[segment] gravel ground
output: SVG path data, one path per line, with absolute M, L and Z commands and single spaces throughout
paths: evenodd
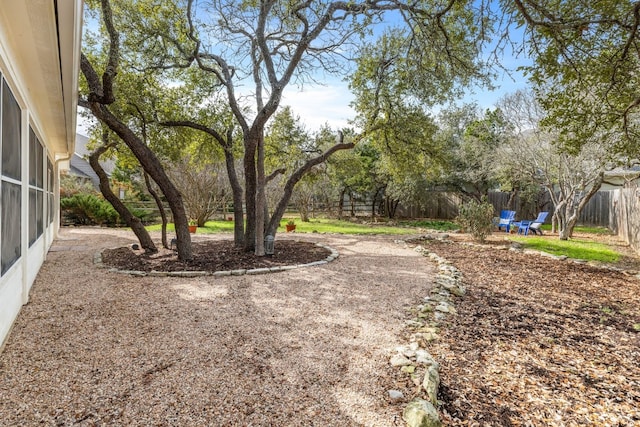
M 87 229 L 64 229 L 34 283 L 29 304 L 24 307 L 0 357 L 0 426 L 26 425 L 253 426 L 402 426 L 401 414 L 406 401 L 390 402 L 386 392 L 394 387 L 410 398 L 405 379 L 387 363 L 394 347 L 403 343 L 403 325 L 408 316 L 406 310 L 428 294 L 435 268 L 416 252 L 393 243 L 393 238 L 325 235 L 304 235 L 305 240 L 322 242 L 340 251 L 340 258 L 326 265 L 258 276 L 179 278 L 135 278 L 95 268 L 92 259 L 97 250 L 131 243 L 131 235 L 119 230 Z

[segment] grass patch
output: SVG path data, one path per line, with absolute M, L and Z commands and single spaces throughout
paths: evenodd
M 320 218 L 314 218 L 307 222 L 303 222 L 296 218 L 286 217 L 281 220 L 278 232 L 285 232 L 285 224 L 292 219 L 295 221 L 297 233 L 329 233 L 359 235 L 393 235 L 414 234 L 419 232 L 418 228 L 445 231 L 455 230 L 459 228 L 455 223 L 448 221 L 428 220 L 406 221 L 402 221 L 397 225 L 387 225 L 385 222 L 369 224 L 364 224 L 343 220 Z M 207 222 L 204 227 L 198 227 L 197 233 L 201 234 L 233 232 L 234 222 L 232 221 L 215 220 Z M 160 231 L 162 226 L 158 224 L 145 227 L 150 231 Z M 171 222 L 167 227 L 167 232 L 175 232 L 174 226 Z
M 208 234 L 215 233 L 228 232 L 232 233 L 234 228 L 234 221 L 226 221 L 218 220 L 216 221 L 210 221 L 206 222 L 204 227 L 198 227 L 197 233 L 202 234 Z M 161 231 L 161 224 L 156 224 L 145 227 L 149 231 Z M 170 222 L 167 226 L 167 232 L 175 232 L 174 224 Z
M 583 259 L 589 261 L 597 261 L 609 263 L 616 263 L 620 257 L 619 253 L 608 246 L 603 244 L 580 240 L 568 240 L 564 241 L 556 238 L 530 237 L 511 237 L 511 239 L 520 243 L 526 248 L 542 251 L 556 255 L 562 255 L 576 259 Z
M 381 234 L 385 235 L 398 234 L 413 234 L 417 232 L 414 227 L 388 226 L 383 223 L 377 224 L 361 224 L 348 221 L 333 219 L 315 218 L 306 223 L 295 219 L 296 228 L 295 232 L 304 233 L 332 233 L 343 234 L 362 235 Z M 282 218 L 279 230 L 284 231 L 284 226 L 290 218 Z
M 611 230 L 605 227 L 597 227 L 579 226 L 574 227 L 574 232 L 583 233 L 595 234 L 604 235 L 610 235 L 612 234 Z M 543 224 L 541 227 L 542 230 L 550 232 L 552 227 L 551 224 Z

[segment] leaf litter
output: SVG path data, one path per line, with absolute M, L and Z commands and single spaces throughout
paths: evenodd
M 578 425 L 601 426 L 640 426 L 640 333 L 634 326 L 640 322 L 640 279 L 629 273 L 507 250 L 504 244 L 477 246 L 431 241 L 427 249 L 447 259 L 463 272 L 468 295 L 456 301 L 457 316 L 450 316 L 444 325 L 441 337 L 429 350 L 441 363 L 440 409 L 445 425 L 456 426 L 569 426 Z

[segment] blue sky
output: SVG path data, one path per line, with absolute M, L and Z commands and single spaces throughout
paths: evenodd
M 354 117 L 355 113 L 349 105 L 353 99 L 346 82 L 336 81 L 324 86 L 306 86 L 302 92 L 294 86 L 287 87 L 281 105 L 289 105 L 297 116 L 298 115 L 308 130 L 314 131 L 320 128 L 324 123 L 328 123 L 334 129 L 348 126 L 348 121 Z M 526 79 L 520 72 L 514 71 L 511 76 L 501 72 L 494 84 L 497 88 L 491 91 L 481 88 L 471 88 L 459 103 L 477 103 L 482 110 L 493 108 L 498 100 L 505 95 L 527 87 Z M 514 64 L 520 65 L 528 64 L 528 61 L 513 59 L 508 60 Z

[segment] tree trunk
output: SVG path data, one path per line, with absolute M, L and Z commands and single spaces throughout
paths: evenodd
M 99 178 L 99 187 L 104 197 L 114 208 L 125 222 L 132 230 L 138 239 L 142 248 L 148 253 L 156 253 L 158 251 L 149 234 L 139 218 L 135 217 L 122 202 L 113 192 L 110 186 L 109 179 L 106 173 L 99 163 L 99 158 L 108 148 L 108 146 L 101 146 L 92 153 L 89 158 L 90 165 Z
M 244 251 L 249 252 L 254 251 L 256 236 L 256 206 L 257 184 L 256 155 L 258 137 L 249 132 L 244 139 L 245 151 L 244 155 L 245 189 L 246 221 L 244 237 Z
M 309 222 L 309 216 L 308 201 L 305 199 L 303 199 L 299 206 L 299 211 L 302 223 L 303 222 Z
M 387 215 L 389 219 L 393 219 L 395 217 L 398 204 L 399 204 L 399 200 L 394 200 L 388 197 L 386 203 Z
M 371 220 L 375 222 L 375 212 L 376 204 L 379 198 L 380 197 L 378 197 L 381 192 L 385 190 L 386 186 L 385 186 L 378 188 L 374 194 L 373 199 L 371 205 Z
M 350 206 L 350 215 L 351 217 L 355 217 L 356 216 L 355 207 L 355 199 L 352 192 L 350 190 L 349 194 Z
M 233 199 L 234 221 L 234 242 L 235 246 L 243 246 L 244 240 L 244 222 L 243 199 L 243 190 L 238 179 L 235 167 L 235 159 L 233 155 L 231 147 L 225 147 L 224 151 L 227 173 L 232 191 Z
M 342 188 L 340 192 L 338 204 L 338 210 L 337 215 L 338 213 L 338 219 L 342 219 L 343 215 L 343 211 L 344 197 L 346 193 L 346 188 Z
M 90 93 L 87 101 L 83 103 L 88 107 L 96 118 L 110 129 L 127 145 L 144 169 L 157 184 L 165 196 L 173 214 L 176 232 L 178 258 L 183 261 L 192 259 L 192 253 L 191 240 L 188 228 L 188 222 L 181 195 L 168 177 L 159 160 L 153 152 L 130 128 L 119 120 L 109 109 L 106 104 L 114 100 L 101 93 L 112 90 L 111 86 L 106 84 L 104 90 L 100 85 L 101 81 L 105 81 L 105 77 L 101 80 L 86 56 L 81 54 L 81 70 L 86 79 L 89 86 Z
M 514 207 L 517 196 L 519 192 L 517 189 L 513 189 L 513 190 L 510 194 L 510 196 L 508 200 L 506 208 L 510 210 L 515 210 Z
M 264 237 L 265 239 L 265 222 L 267 219 L 267 215 L 265 215 L 267 208 L 266 202 L 265 185 L 266 183 L 264 165 L 264 141 L 262 136 L 258 139 L 257 154 L 257 180 L 256 203 L 256 210 L 255 255 L 260 256 L 265 256 Z
M 161 238 L 162 244 L 164 248 L 168 249 L 169 247 L 167 236 L 167 224 L 168 222 L 166 212 L 163 205 L 162 201 L 159 195 L 153 188 L 149 177 L 147 173 L 143 172 L 145 182 L 147 190 L 153 198 L 158 208 L 161 218 L 162 223 L 161 226 Z
M 95 117 L 107 126 L 120 137 L 131 150 L 144 169 L 156 183 L 160 187 L 168 202 L 172 211 L 175 225 L 178 256 L 180 260 L 190 260 L 192 257 L 191 238 L 188 230 L 188 222 L 181 195 L 166 174 L 160 162 L 155 155 L 126 125 L 121 122 L 103 105 L 96 103 L 90 103 L 91 109 Z

